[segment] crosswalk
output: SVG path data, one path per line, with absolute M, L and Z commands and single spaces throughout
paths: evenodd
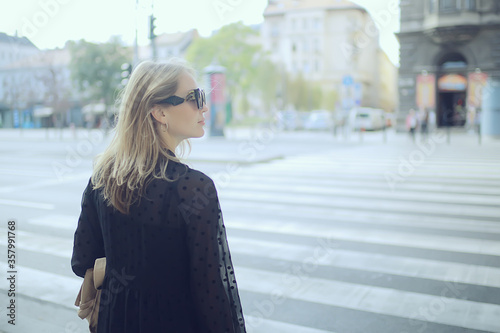
M 219 194 L 249 333 L 336 333 L 500 332 L 500 152 L 497 145 L 456 147 L 439 146 L 419 162 L 415 158 L 420 147 L 407 145 L 363 146 L 311 154 L 306 152 L 271 162 L 242 167 L 233 173 L 215 171 L 209 175 L 215 180 Z M 19 326 L 6 326 L 4 306 L 1 311 L 0 332 L 85 332 L 85 323 L 77 318 L 73 302 L 81 282 L 70 270 L 69 263 L 77 215 L 60 213 L 47 203 L 30 201 L 30 207 L 41 210 L 39 216 L 27 219 L 17 232 L 19 258 Z M 54 321 L 42 310 L 41 303 L 57 308 L 64 320 Z M 0 194 L 0 205 L 23 205 Z M 1 225 L 0 247 L 4 252 L 8 243 Z M 7 284 L 4 278 L 0 283 L 0 297 L 6 296 Z M 82 174 L 67 181 L 84 183 L 88 175 Z M 6 267 L 5 256 L 1 256 L 0 265 Z
M 400 149 L 356 149 L 317 155 L 302 155 L 245 169 L 228 182 L 220 182 L 219 190 L 234 259 L 238 266 L 237 277 L 244 295 L 257 294 L 261 297 L 248 296 L 244 305 L 246 311 L 253 316 L 248 325 L 251 332 L 274 332 L 255 318 L 278 320 L 287 325 L 296 324 L 289 332 L 301 332 L 307 326 L 329 332 L 500 332 L 500 152 L 487 152 L 478 148 L 456 151 L 443 146 L 407 175 L 397 174 L 401 163 L 412 151 L 405 146 Z M 386 176 L 390 171 L 402 178 L 395 188 L 391 187 Z

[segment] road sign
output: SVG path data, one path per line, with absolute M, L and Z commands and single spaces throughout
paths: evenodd
M 352 85 L 354 81 L 352 77 L 353 76 L 347 75 L 346 74 L 343 78 L 342 84 L 348 86 L 348 85 Z

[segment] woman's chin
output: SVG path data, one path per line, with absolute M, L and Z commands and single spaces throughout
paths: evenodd
M 200 129 L 202 130 L 198 131 L 191 136 L 191 138 L 200 138 L 204 136 L 205 134 L 205 133 L 204 129 Z
M 205 131 L 204 128 L 201 128 L 201 132 L 200 130 L 198 138 L 204 136 L 205 135 Z

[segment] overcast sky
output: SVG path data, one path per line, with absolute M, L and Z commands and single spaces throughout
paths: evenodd
M 120 35 L 126 43 L 132 44 L 137 23 L 140 44 L 148 43 L 148 17 L 151 13 L 152 0 L 139 0 L 138 10 L 135 12 L 136 0 L 24 0 L 20 1 L 0 0 L 0 31 L 13 35 L 17 29 L 19 35 L 27 36 L 40 49 L 63 47 L 66 40 L 77 40 L 83 38 L 89 41 L 105 42 L 113 35 Z M 267 0 L 155 0 L 153 6 L 157 21 L 156 33 L 186 31 L 196 27 L 202 36 L 209 36 L 212 31 L 226 24 L 240 20 L 247 24 L 257 24 L 263 21 L 262 14 L 267 4 Z M 398 43 L 393 33 L 399 30 L 399 13 L 394 14 L 393 5 L 396 0 L 352 0 L 368 9 L 378 24 L 381 34 L 381 45 L 393 63 L 398 63 Z

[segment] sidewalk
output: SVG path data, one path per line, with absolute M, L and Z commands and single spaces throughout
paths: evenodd
M 197 139 L 191 139 L 192 150 L 187 149 L 184 155 L 186 160 L 196 162 L 222 163 L 233 162 L 244 164 L 262 163 L 292 155 L 301 155 L 323 151 L 339 149 L 354 149 L 362 147 L 369 147 L 375 149 L 393 148 L 404 149 L 412 149 L 423 140 L 417 135 L 416 142 L 412 141 L 407 133 L 397 133 L 392 130 L 373 132 L 353 132 L 346 135 L 339 134 L 335 136 L 330 132 L 320 132 L 298 131 L 290 132 L 267 128 L 263 128 L 253 132 L 253 136 L 241 137 L 237 139 L 227 139 L 223 137 L 205 137 Z M 112 131 L 106 136 L 102 130 L 96 129 L 52 129 L 0 129 L 0 144 L 16 143 L 54 145 L 54 149 L 64 149 L 69 145 L 75 147 L 91 144 L 97 153 L 105 149 L 112 138 Z M 429 139 L 439 140 L 439 146 L 457 150 L 473 150 L 478 147 L 483 147 L 495 154 L 500 154 L 500 140 L 483 138 L 480 145 L 478 138 L 474 133 L 458 132 L 451 132 L 449 145 L 446 131 L 439 131 L 429 134 Z

